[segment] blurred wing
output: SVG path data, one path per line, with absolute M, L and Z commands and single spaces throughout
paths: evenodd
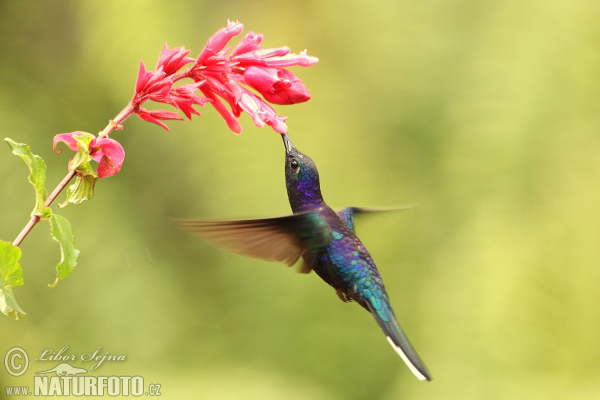
M 309 254 L 316 253 L 324 249 L 331 240 L 331 231 L 328 225 L 320 215 L 309 212 L 274 218 L 235 220 L 181 220 L 177 222 L 181 227 L 196 235 L 200 236 L 211 244 L 237 254 L 270 261 L 280 261 L 291 267 L 303 254 L 305 260 L 317 259 Z M 301 272 L 309 273 L 313 265 L 303 265 Z
M 358 214 L 364 214 L 380 212 L 387 211 L 396 211 L 409 209 L 413 208 L 417 206 L 416 204 L 408 205 L 390 208 L 372 208 L 352 207 L 348 207 L 343 209 L 338 212 L 338 214 L 347 224 L 354 232 L 354 216 Z

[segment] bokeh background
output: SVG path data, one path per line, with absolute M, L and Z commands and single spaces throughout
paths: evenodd
M 34 373 L 57 363 L 33 361 L 44 348 L 78 355 L 95 351 L 128 357 L 125 362 L 104 362 L 95 375 L 142 375 L 146 383 L 161 383 L 162 399 L 597 399 L 600 395 L 600 25 L 600 3 L 596 1 L 319 1 L 4 1 L 0 2 L 0 136 L 26 143 L 47 161 L 49 190 L 64 176 L 69 155 L 52 153 L 53 135 L 76 130 L 98 132 L 131 98 L 140 59 L 153 66 L 164 43 L 189 48 L 196 56 L 211 34 L 231 19 L 265 35 L 265 47 L 290 46 L 295 53 L 306 48 L 321 61 L 312 68 L 293 67 L 314 96 L 307 104 L 277 108 L 280 115 L 288 115 L 289 132 L 298 148 L 312 157 L 320 168 L 324 196 L 332 207 L 420 204 L 415 210 L 361 219 L 357 230 L 377 262 L 400 321 L 435 378 L 430 384 L 417 381 L 390 347 L 369 314 L 354 304 L 345 304 L 315 275 L 300 275 L 285 267 L 224 253 L 176 229 L 168 219 L 262 217 L 289 213 L 283 177 L 284 148 L 276 132 L 255 128 L 247 114 L 242 117 L 243 135 L 234 136 L 210 105 L 194 121 L 170 122 L 170 133 L 133 117 L 113 136 L 123 144 L 127 154 L 122 171 L 115 177 L 99 181 L 93 201 L 59 211 L 71 221 L 81 255 L 76 273 L 49 290 L 60 254 L 43 223 L 22 243 L 25 285 L 14 292 L 29 317 L 19 321 L 3 316 L 0 322 L 0 356 L 15 345 L 30 352 L 30 369 L 22 378 L 11 377 L 1 368 L 0 387 L 32 384 Z M 34 200 L 24 163 L 0 146 L 0 238 L 12 241 L 27 221 Z

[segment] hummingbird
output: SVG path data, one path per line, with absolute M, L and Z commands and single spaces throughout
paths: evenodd
M 431 375 L 407 338 L 396 319 L 380 274 L 371 256 L 354 231 L 354 216 L 382 209 L 349 207 L 336 212 L 326 204 L 321 194 L 318 170 L 312 159 L 298 151 L 287 134 L 282 134 L 285 147 L 285 178 L 288 197 L 293 214 L 285 216 L 270 218 L 231 220 L 184 220 L 179 222 L 182 227 L 206 240 L 212 244 L 237 254 L 270 261 L 280 261 L 291 267 L 302 257 L 301 273 L 315 272 L 321 279 L 334 288 L 341 300 L 345 302 L 354 301 L 371 313 L 384 333 L 388 341 L 417 378 L 421 380 L 431 380 Z

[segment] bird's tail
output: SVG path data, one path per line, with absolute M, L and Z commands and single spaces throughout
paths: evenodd
M 370 302 L 367 302 L 369 309 L 386 336 L 388 341 L 395 350 L 418 379 L 430 381 L 432 378 L 425 365 L 416 352 L 401 328 L 398 323 L 391 309 L 390 309 L 388 321 L 383 320 L 376 310 L 371 306 Z

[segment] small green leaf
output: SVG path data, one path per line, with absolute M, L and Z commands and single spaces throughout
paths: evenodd
M 69 169 L 78 171 L 75 180 L 67 189 L 67 196 L 66 201 L 58 205 L 61 209 L 70 203 L 75 204 L 80 204 L 85 201 L 89 200 L 93 197 L 95 184 L 98 178 L 97 174 L 93 169 L 90 163 L 92 159 L 89 153 L 89 146 L 94 137 L 91 133 L 84 132 L 80 132 L 73 136 L 79 146 L 77 153 L 69 163 Z
M 5 140 L 11 148 L 13 154 L 21 157 L 29 167 L 30 173 L 28 177 L 29 181 L 34 187 L 36 194 L 36 204 L 34 209 L 32 212 L 32 216 L 38 216 L 42 219 L 48 219 L 51 214 L 50 207 L 44 207 L 44 203 L 47 197 L 47 191 L 45 187 L 46 171 L 46 165 L 42 158 L 32 153 L 28 145 L 21 143 L 17 143 L 9 138 L 5 138 Z
M 0 241 L 0 311 L 6 315 L 10 315 L 14 316 L 18 319 L 27 316 L 17 303 L 12 290 L 15 287 L 23 285 L 22 267 L 19 263 L 22 254 L 20 248 L 5 241 Z
M 70 162 L 69 167 L 70 170 L 76 169 L 80 171 L 93 171 L 89 163 L 91 159 L 89 152 L 89 146 L 91 142 L 94 138 L 93 134 L 86 132 L 79 132 L 71 137 L 73 137 L 79 146 L 79 148 L 76 154 Z
M 54 240 L 59 243 L 61 252 L 61 260 L 57 267 L 57 277 L 54 283 L 48 286 L 52 288 L 55 287 L 59 280 L 65 278 L 71 274 L 76 267 L 80 251 L 74 248 L 74 237 L 71 226 L 67 219 L 57 214 L 53 214 L 50 220 L 51 226 L 51 234 Z
M 76 176 L 74 183 L 70 185 L 67 189 L 67 198 L 64 202 L 59 204 L 60 209 L 64 207 L 69 203 L 76 204 L 80 204 L 84 201 L 89 200 L 93 197 L 95 184 L 97 180 L 97 176 L 91 175 L 83 175 L 81 176 Z

